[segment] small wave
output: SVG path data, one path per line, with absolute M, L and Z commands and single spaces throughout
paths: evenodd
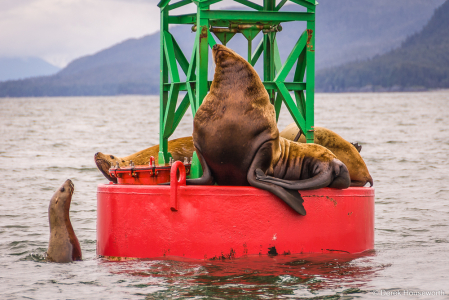
M 28 261 L 41 262 L 45 262 L 46 260 L 46 256 L 44 252 L 44 254 L 40 253 L 32 253 L 30 254 L 29 254 L 23 258 L 20 259 L 20 261 Z

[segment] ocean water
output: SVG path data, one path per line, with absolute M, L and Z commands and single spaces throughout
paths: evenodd
M 315 123 L 333 130 L 351 142 L 357 142 L 364 146 L 361 153 L 373 177 L 376 191 L 375 250 L 359 254 L 310 254 L 270 257 L 251 257 L 224 261 L 180 260 L 152 260 L 109 262 L 96 257 L 96 186 L 107 181 L 96 168 L 93 157 L 97 151 L 124 156 L 158 143 L 158 97 L 143 96 L 42 98 L 0 98 L 0 170 L 3 176 L 0 182 L 0 299 L 449 299 L 449 90 L 416 93 L 316 94 Z M 72 223 L 81 245 L 84 261 L 67 264 L 48 263 L 44 260 L 49 238 L 47 208 L 53 193 L 68 177 L 76 184 L 70 212 Z M 192 116 L 188 113 L 173 137 L 186 136 L 192 134 Z M 284 107 L 278 125 L 281 130 L 293 121 Z

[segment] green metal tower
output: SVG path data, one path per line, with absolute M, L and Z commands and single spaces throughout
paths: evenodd
M 170 4 L 170 0 L 162 0 L 158 5 L 161 11 L 160 23 L 160 140 L 159 165 L 168 162 L 170 158 L 167 147 L 167 141 L 174 132 L 189 106 L 194 116 L 209 90 L 208 71 L 209 47 L 213 47 L 216 43 L 212 33 L 225 45 L 237 33 L 243 34 L 248 41 L 248 61 L 254 66 L 263 53 L 263 83 L 269 94 L 271 102 L 275 107 L 277 119 L 283 102 L 298 126 L 305 134 L 307 142 L 313 142 L 314 110 L 315 44 L 315 8 L 318 3 L 314 0 L 289 0 L 292 2 L 307 9 L 307 12 L 284 12 L 279 11 L 288 0 L 281 0 L 276 6 L 276 0 L 263 0 L 263 6 L 247 0 L 233 0 L 254 10 L 252 11 L 210 10 L 210 6 L 223 0 L 183 0 Z M 307 29 L 303 32 L 284 63 L 281 62 L 275 35 L 282 30 L 281 22 L 307 21 Z M 169 24 L 190 24 L 196 33 L 192 54 L 189 62 L 169 30 Z M 191 3 L 197 4 L 197 12 L 192 14 L 170 15 L 171 11 Z M 201 168 L 194 153 L 191 176 L 195 178 L 201 175 Z M 252 41 L 260 31 L 263 31 L 263 38 L 257 47 L 252 52 Z M 297 61 L 293 82 L 284 81 Z M 178 70 L 178 64 L 187 77 L 181 82 Z M 178 105 L 179 91 L 186 91 L 185 96 Z M 291 96 L 290 92 L 294 92 L 295 100 Z

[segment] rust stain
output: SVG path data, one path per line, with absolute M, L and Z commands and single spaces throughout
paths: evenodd
M 284 251 L 283 255 L 291 255 L 291 251 L 289 249 L 288 251 Z
M 209 259 L 210 260 L 219 260 L 234 259 L 235 257 L 235 253 L 236 253 L 234 249 L 232 247 L 229 254 L 226 254 L 223 252 L 222 251 L 220 256 L 215 256 Z M 205 259 L 207 259 L 207 255 L 205 255 Z
M 268 248 L 269 252 L 268 250 L 268 255 L 273 256 L 277 256 L 278 254 L 276 249 L 274 245 L 273 247 Z
M 200 39 L 205 38 L 207 38 L 208 34 L 207 32 L 207 28 L 206 26 L 202 26 L 201 30 Z
M 337 205 L 337 201 L 334 199 L 328 196 L 325 197 L 332 202 L 333 202 L 333 203 L 336 208 Z
M 310 43 L 310 41 L 313 35 L 313 30 L 311 29 L 307 29 L 308 38 L 307 39 L 307 45 L 311 44 Z
M 349 216 L 353 214 L 353 212 L 349 212 L 348 215 Z

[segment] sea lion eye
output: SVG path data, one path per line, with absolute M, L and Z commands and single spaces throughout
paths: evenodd
M 110 155 L 110 158 L 112 159 L 116 158 L 112 155 Z
M 59 190 L 62 192 L 66 191 L 65 190 L 65 188 L 63 187 Z

